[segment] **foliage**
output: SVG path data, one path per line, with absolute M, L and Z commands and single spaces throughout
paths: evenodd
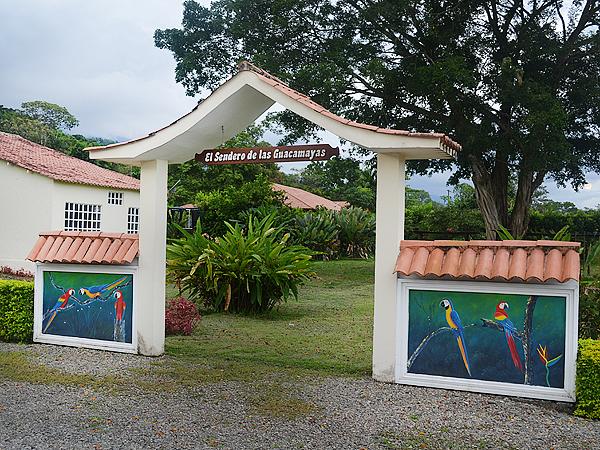
M 224 236 L 214 240 L 205 239 L 199 226 L 193 234 L 183 231 L 184 237 L 169 244 L 167 248 L 168 272 L 171 279 L 175 280 L 192 299 L 200 299 L 215 310 L 250 313 L 267 311 L 285 301 L 291 296 L 297 298 L 299 285 L 315 275 L 310 268 L 311 251 L 304 247 L 288 244 L 289 234 L 280 235 L 279 230 L 273 227 L 273 216 L 268 216 L 260 220 L 250 217 L 245 231 L 240 224 L 233 225 L 226 223 L 227 231 Z
M 592 268 L 600 269 L 600 239 L 588 245 L 588 247 L 583 249 L 585 256 L 583 260 L 581 269 L 583 277 L 588 278 L 592 277 Z M 598 328 L 600 329 L 600 320 Z
M 285 184 L 298 187 L 330 199 L 346 201 L 355 206 L 371 210 L 375 210 L 375 201 L 376 181 L 372 171 L 368 166 L 366 167 L 359 161 L 350 157 L 334 157 L 324 162 L 312 162 L 302 170 L 294 174 L 285 176 Z
M 0 131 L 15 134 L 38 144 L 57 150 L 70 156 L 90 162 L 96 165 L 139 178 L 139 169 L 118 164 L 101 161 L 90 161 L 88 152 L 83 149 L 91 146 L 104 145 L 114 142 L 106 139 L 67 134 L 59 127 L 66 128 L 69 123 L 75 123 L 66 116 L 60 119 L 61 115 L 60 110 L 64 109 L 68 113 L 63 107 L 40 101 L 22 103 L 25 105 L 33 105 L 28 107 L 28 111 L 7 108 L 0 106 Z M 40 104 L 47 104 L 57 108 L 54 117 L 52 112 L 44 111 Z
M 195 304 L 187 299 L 181 296 L 170 300 L 167 304 L 165 314 L 165 331 L 167 335 L 191 335 L 194 328 L 199 322 L 201 319 L 200 315 Z
M 525 235 L 533 193 L 547 177 L 579 187 L 585 182 L 585 171 L 600 169 L 597 128 L 600 123 L 600 84 L 596 75 L 600 72 L 600 31 L 597 27 L 600 3 L 595 0 L 544 2 L 495 0 L 487 3 L 474 0 L 445 2 L 430 0 L 418 2 L 394 1 L 307 0 L 292 2 L 253 0 L 223 0 L 206 7 L 192 0 L 185 1 L 182 29 L 156 30 L 155 45 L 173 52 L 176 62 L 176 79 L 192 95 L 217 85 L 234 72 L 234 64 L 243 59 L 250 60 L 326 107 L 348 118 L 378 126 L 405 129 L 436 130 L 452 134 L 463 146 L 456 161 L 423 160 L 411 166 L 422 174 L 456 165 L 453 181 L 471 177 L 477 191 L 489 238 L 494 238 L 499 223 L 511 229 L 515 235 Z M 315 126 L 287 111 L 279 116 L 279 122 L 289 133 L 286 139 L 292 141 L 315 132 Z M 511 179 L 518 180 L 514 196 L 508 196 Z
M 483 220 L 480 212 L 477 207 L 474 188 L 466 184 L 460 184 L 454 187 L 452 195 L 444 196 L 445 205 L 432 201 L 407 203 L 405 218 L 406 238 L 431 238 L 430 232 L 436 238 L 481 238 L 485 232 Z M 455 235 L 458 231 L 463 234 Z
M 254 181 L 257 177 L 262 176 L 273 182 L 281 181 L 284 176 L 275 163 L 261 164 L 212 165 L 208 166 L 196 161 L 189 161 L 178 165 L 170 165 L 169 170 L 169 204 L 175 206 L 195 202 L 197 194 L 201 192 L 206 193 L 228 187 L 238 188 L 246 183 Z M 271 145 L 262 140 L 263 129 L 257 126 L 251 126 L 223 144 L 222 148 L 231 148 L 265 146 Z
M 577 401 L 575 412 L 576 415 L 593 419 L 600 419 L 600 340 L 582 339 L 579 342 L 579 349 L 577 361 L 576 393 Z
M 0 280 L 0 322 L 0 340 L 4 341 L 27 342 L 31 341 L 33 330 L 33 316 L 34 286 L 33 282 L 10 280 Z
M 582 282 L 580 288 L 581 286 L 579 301 L 579 335 L 581 338 L 600 339 L 600 282 Z
M 187 291 L 192 299 L 205 299 L 207 295 L 204 284 L 196 283 L 187 278 L 194 268 L 199 258 L 205 251 L 209 247 L 210 241 L 208 237 L 202 230 L 199 222 L 195 228 L 191 233 L 174 223 L 174 228 L 177 228 L 181 236 L 167 244 L 167 278 L 176 284 L 180 294 L 183 290 Z
M 226 232 L 225 222 L 235 223 L 241 221 L 245 211 L 262 206 L 267 207 L 276 207 L 282 205 L 282 195 L 272 189 L 271 182 L 263 175 L 258 175 L 254 181 L 246 182 L 237 187 L 230 185 L 220 190 L 215 190 L 207 192 L 199 192 L 196 196 L 195 204 L 201 211 L 201 220 L 203 229 L 211 236 L 217 236 Z
M 338 256 L 339 248 L 339 242 L 338 237 L 339 231 L 338 224 L 336 220 L 336 214 L 330 211 L 323 209 L 306 212 L 296 218 L 291 231 L 291 240 L 295 243 L 306 247 L 319 253 L 317 254 L 324 259 L 331 259 Z
M 27 116 L 46 125 L 50 128 L 60 130 L 60 129 L 69 130 L 79 125 L 78 121 L 65 107 L 45 101 L 38 100 L 36 101 L 24 102 L 21 106 L 23 113 Z
M 550 240 L 559 241 L 571 241 L 571 234 L 569 230 L 569 225 L 565 225 L 557 232 L 554 235 Z M 499 227 L 496 231 L 501 240 L 514 240 L 516 239 L 508 229 L 501 225 Z
M 344 208 L 334 216 L 339 231 L 340 249 L 343 256 L 357 258 L 366 258 L 372 255 L 374 251 L 375 239 L 375 214 L 360 208 L 351 207 L 349 208 Z

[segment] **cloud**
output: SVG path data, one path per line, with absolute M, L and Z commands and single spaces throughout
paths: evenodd
M 157 0 L 133 1 L 104 0 L 100 1 L 54 0 L 39 1 L 23 0 L 17 2 L 0 2 L 0 15 L 2 22 L 0 29 L 0 55 L 5 63 L 0 72 L 0 103 L 17 108 L 23 101 L 42 99 L 66 106 L 79 120 L 81 125 L 75 132 L 115 139 L 138 137 L 163 126 L 192 109 L 197 100 L 185 96 L 184 88 L 174 82 L 174 61 L 171 53 L 154 47 L 153 34 L 155 29 L 181 26 L 182 2 Z
M 43 0 L 0 1 L 0 58 L 3 63 L 0 72 L 0 104 L 17 108 L 24 101 L 45 100 L 65 106 L 80 120 L 80 126 L 73 131 L 87 135 L 122 140 L 141 136 L 164 126 L 188 112 L 195 106 L 196 100 L 185 95 L 184 87 L 174 82 L 175 63 L 171 54 L 154 46 L 153 37 L 155 29 L 180 27 L 183 9 L 181 1 L 177 0 Z M 551 182 L 547 183 L 551 197 L 558 201 L 571 201 L 582 207 L 595 207 L 600 201 L 600 176 L 591 173 L 588 178 L 590 185 L 577 192 L 569 188 L 560 189 Z M 426 177 L 413 176 L 408 183 L 412 187 L 428 190 L 436 200 L 447 193 L 446 183 L 450 172 Z M 324 142 L 338 145 L 338 139 L 329 133 L 324 133 L 320 136 Z M 268 135 L 267 140 L 274 143 L 279 139 L 276 135 Z M 203 5 L 208 5 L 211 0 L 202 0 Z

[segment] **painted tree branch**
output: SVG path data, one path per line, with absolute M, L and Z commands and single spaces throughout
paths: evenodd
M 494 329 L 500 332 L 504 333 L 504 328 L 498 323 L 494 321 L 487 319 L 481 318 L 482 323 L 482 327 L 485 327 Z M 522 341 L 523 337 L 522 333 L 517 331 L 514 335 L 516 338 Z
M 431 339 L 440 333 L 453 330 L 449 327 L 442 327 L 435 330 L 426 336 L 417 347 L 414 351 L 410 357 L 407 362 L 407 370 L 409 370 L 413 364 L 416 359 Z M 468 328 L 477 325 L 475 324 L 469 324 L 462 328 Z

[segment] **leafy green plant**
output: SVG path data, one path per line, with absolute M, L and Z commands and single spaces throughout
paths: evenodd
M 338 227 L 341 253 L 345 256 L 352 257 L 367 258 L 373 253 L 375 241 L 375 218 L 374 214 L 366 210 L 355 207 L 351 207 L 343 209 L 334 216 Z
M 592 275 L 592 269 L 597 268 L 600 264 L 600 240 L 592 243 L 586 248 L 584 260 L 582 266 L 582 275 L 587 278 L 590 278 Z
M 187 278 L 192 270 L 198 262 L 198 258 L 203 254 L 208 247 L 210 243 L 208 236 L 204 233 L 199 222 L 194 231 L 190 232 L 175 223 L 173 226 L 182 237 L 172 240 L 167 246 L 167 276 L 168 280 L 174 282 L 178 287 L 180 294 L 183 290 L 187 291 L 191 299 L 206 299 L 207 295 L 206 289 L 204 283 L 195 283 L 195 281 Z
M 324 259 L 331 259 L 337 256 L 339 250 L 338 227 L 334 214 L 327 210 L 322 210 L 307 212 L 300 216 L 295 220 L 292 232 L 292 239 L 294 243 L 302 245 L 316 251 Z
M 509 230 L 502 225 L 500 223 L 497 230 L 496 231 L 498 235 L 501 240 L 515 240 L 515 237 L 511 234 Z
M 600 383 L 597 381 L 600 380 L 600 341 L 589 339 L 581 339 L 579 342 L 579 351 L 577 361 L 576 394 L 577 400 L 575 415 L 595 419 L 600 419 Z
M 33 329 L 33 314 L 34 286 L 33 282 L 10 280 L 0 280 L 0 340 L 4 341 L 27 342 L 31 341 Z
M 579 336 L 583 338 L 600 339 L 600 310 L 598 306 L 600 305 L 600 282 L 582 282 L 579 300 Z
M 553 236 L 550 240 L 559 241 L 571 241 L 570 225 L 565 225 L 557 232 Z M 501 225 L 498 225 L 498 229 L 496 231 L 501 240 L 514 240 L 516 239 L 508 229 Z
M 193 233 L 185 233 L 184 237 L 171 243 L 167 248 L 168 266 L 168 273 L 192 299 L 201 299 L 208 306 L 216 310 L 248 313 L 268 311 L 291 296 L 297 298 L 299 285 L 315 275 L 310 266 L 312 251 L 302 246 L 288 244 L 289 234 L 285 233 L 281 238 L 280 230 L 273 226 L 274 216 L 270 215 L 260 220 L 250 217 L 246 227 L 236 224 L 224 223 L 228 231 L 221 237 L 214 240 L 207 239 L 198 229 Z

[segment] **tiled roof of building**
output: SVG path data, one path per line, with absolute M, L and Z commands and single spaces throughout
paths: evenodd
M 356 128 L 360 128 L 374 131 L 378 133 L 430 138 L 439 138 L 445 149 L 451 156 L 455 157 L 457 152 L 461 150 L 461 145 L 454 141 L 449 137 L 442 133 L 410 132 L 412 131 L 383 128 L 360 123 L 346 119 L 331 112 L 322 106 L 312 100 L 307 96 L 293 89 L 281 80 L 247 61 L 243 61 L 238 66 L 238 70 L 242 71 L 246 70 L 254 72 L 264 81 L 288 96 L 307 106 L 320 114 L 328 117 L 336 121 Z
M 325 208 L 331 210 L 339 211 L 344 207 L 343 202 L 336 202 L 301 189 L 274 183 L 272 184 L 273 190 L 283 192 L 284 196 L 284 203 L 289 206 L 294 208 L 309 209 L 316 209 L 319 207 Z
M 20 167 L 62 182 L 107 187 L 118 189 L 139 190 L 139 180 L 131 177 L 64 154 L 56 150 L 32 142 L 17 135 L 0 132 L 0 159 Z
M 52 232 L 40 233 L 39 238 L 26 259 L 36 262 L 49 263 L 90 264 L 129 264 L 138 256 L 139 248 L 138 235 L 134 234 L 95 232 L 79 232 L 56 231 Z
M 395 270 L 401 276 L 415 276 L 424 278 L 499 281 L 510 281 L 534 283 L 541 283 L 551 281 L 562 282 L 579 279 L 580 266 L 579 243 L 554 241 L 525 241 L 521 240 L 507 241 L 451 241 L 447 240 L 425 241 L 406 240 L 401 242 Z

